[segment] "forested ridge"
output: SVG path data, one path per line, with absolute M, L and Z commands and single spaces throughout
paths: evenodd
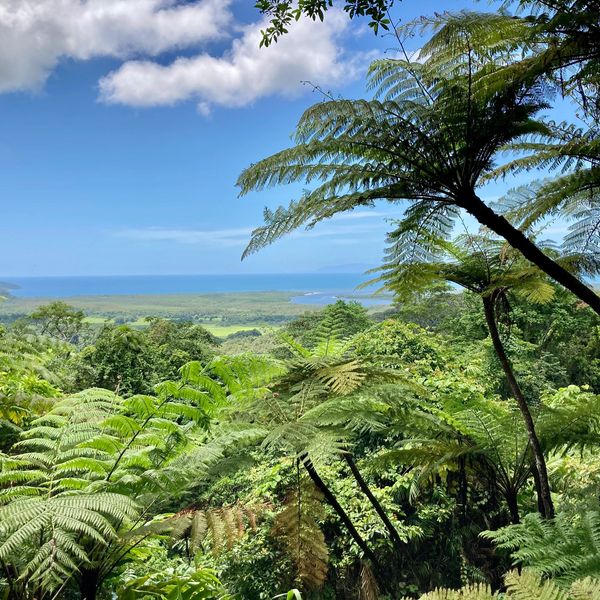
M 399 55 L 374 61 L 367 76 L 372 98 L 354 100 L 327 96 L 301 115 L 292 146 L 249 166 L 237 180 L 242 194 L 293 183 L 304 186 L 301 197 L 264 215 L 264 224 L 253 232 L 246 256 L 300 227 L 312 227 L 340 213 L 384 203 L 401 204 L 404 215 L 391 224 L 383 264 L 366 277 L 394 296 L 394 305 L 373 315 L 358 303 L 341 301 L 297 317 L 274 329 L 216 337 L 197 322 L 151 315 L 136 327 L 112 322 L 91 325 L 83 310 L 57 300 L 0 327 L 0 594 L 6 599 L 358 599 L 501 599 L 586 600 L 600 597 L 600 300 L 593 282 L 600 269 L 599 158 L 600 7 L 596 1 L 523 0 L 496 13 L 442 13 L 397 28 L 386 1 L 342 2 L 349 18 L 368 16 L 372 29 L 393 34 Z M 256 3 L 270 18 L 262 44 L 275 44 L 295 18 L 327 19 L 332 2 Z M 499 178 L 520 183 L 501 199 L 489 203 L 481 192 L 486 184 Z M 403 42 L 417 31 L 427 39 L 418 53 L 406 53 Z M 545 228 L 556 221 L 568 229 L 562 240 L 545 240 Z M 565 122 L 549 118 L 568 104 Z

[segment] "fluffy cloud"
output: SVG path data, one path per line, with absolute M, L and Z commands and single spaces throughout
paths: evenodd
M 342 51 L 339 38 L 347 26 L 348 19 L 341 12 L 331 11 L 324 23 L 301 20 L 292 26 L 289 33 L 276 44 L 267 48 L 260 48 L 261 30 L 266 23 L 258 23 L 242 28 L 240 37 L 234 40 L 229 51 L 218 57 L 204 53 L 191 57 L 181 57 L 166 66 L 147 60 L 128 61 L 100 81 L 101 99 L 108 103 L 117 103 L 135 106 L 157 106 L 192 100 L 197 102 L 201 113 L 206 114 L 212 105 L 235 107 L 246 105 L 263 96 L 278 94 L 288 97 L 296 95 L 302 91 L 301 80 L 308 80 L 329 85 L 335 85 L 355 76 L 369 57 L 365 54 L 356 54 L 349 60 Z
M 230 8 L 234 0 L 0 0 L 0 92 L 40 88 L 61 59 L 85 60 L 108 56 L 123 60 L 123 64 L 100 80 L 100 99 L 105 102 L 139 107 L 169 105 L 185 101 L 196 102 L 200 114 L 208 115 L 213 105 L 233 107 L 244 106 L 262 97 L 277 94 L 287 97 L 298 95 L 302 90 L 301 80 L 310 80 L 319 84 L 336 86 L 358 74 L 369 57 L 366 53 L 356 53 L 349 57 L 343 50 L 341 37 L 348 26 L 348 19 L 341 11 L 331 10 L 324 23 L 302 20 L 292 25 L 288 34 L 270 48 L 260 48 L 261 30 L 266 24 L 265 20 L 241 27 L 236 23 Z M 218 55 L 212 55 L 205 51 L 206 43 L 220 38 L 227 49 Z M 157 58 L 164 53 L 187 49 L 185 54 L 165 65 Z
M 35 88 L 41 86 L 62 57 L 84 60 L 99 56 L 111 56 L 123 58 L 141 54 L 155 56 L 165 51 L 191 46 L 223 36 L 233 19 L 229 10 L 230 0 L 200 0 L 183 4 L 178 0 L 1 0 L 0 5 L 0 92 Z

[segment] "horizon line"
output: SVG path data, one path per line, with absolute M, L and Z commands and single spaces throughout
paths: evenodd
M 9 279 L 31 279 L 54 278 L 106 278 L 121 277 L 125 278 L 134 277 L 200 277 L 223 276 L 239 277 L 256 276 L 283 276 L 306 275 L 366 275 L 368 270 L 375 267 L 366 266 L 365 270 L 349 271 L 322 270 L 316 271 L 281 272 L 227 273 L 228 272 L 216 273 L 166 273 L 162 274 L 158 273 L 134 274 L 62 274 L 40 275 L 0 275 L 0 282 L 5 283 L 10 283 Z

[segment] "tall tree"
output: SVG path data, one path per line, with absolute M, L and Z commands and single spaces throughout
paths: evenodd
M 495 66 L 485 48 L 479 50 L 471 32 L 466 29 L 445 44 L 440 32 L 421 51 L 422 62 L 405 59 L 376 61 L 370 69 L 369 84 L 376 91 L 374 100 L 328 100 L 306 110 L 297 126 L 296 145 L 248 167 L 237 180 L 242 194 L 272 186 L 298 182 L 319 184 L 300 199 L 274 211 L 264 209 L 265 225 L 255 230 L 244 256 L 256 251 L 302 225 L 310 227 L 339 213 L 362 207 L 372 207 L 377 200 L 395 203 L 407 200 L 411 203 L 402 222 L 403 242 L 408 248 L 432 235 L 448 237 L 461 211 L 465 211 L 506 241 L 540 269 L 573 293 L 600 314 L 600 297 L 565 267 L 553 259 L 512 223 L 489 207 L 478 194 L 478 189 L 496 170 L 495 160 L 506 145 L 536 134 L 552 138 L 554 130 L 534 117 L 547 106 L 546 91 L 535 79 L 495 80 L 490 86 L 483 75 Z
M 357 431 L 379 430 L 383 427 L 384 414 L 393 412 L 397 402 L 396 395 L 399 389 L 412 393 L 421 387 L 411 382 L 404 371 L 380 366 L 377 360 L 370 357 L 358 358 L 349 354 L 349 341 L 343 342 L 336 336 L 340 326 L 333 318 L 321 328 L 319 343 L 313 350 L 309 350 L 289 336 L 285 336 L 293 355 L 286 363 L 287 371 L 271 381 L 268 391 L 252 399 L 248 409 L 238 403 L 236 409 L 250 414 L 253 421 L 265 428 L 264 446 L 296 460 L 331 507 L 363 554 L 372 563 L 380 586 L 391 591 L 393 586 L 383 571 L 371 544 L 366 541 L 338 498 L 332 486 L 322 477 L 321 467 L 330 462 L 344 461 L 364 500 L 368 502 L 383 524 L 391 546 L 398 557 L 404 549 L 404 544 L 391 517 L 384 508 L 361 473 L 352 455 L 352 441 Z M 387 391 L 390 397 L 389 405 L 378 397 Z
M 83 311 L 77 309 L 62 301 L 55 301 L 45 305 L 41 306 L 31 313 L 29 319 L 39 324 L 42 335 L 47 335 L 58 339 L 65 342 L 72 342 L 76 341 L 84 325 L 85 315 Z
M 401 294 L 409 294 L 436 280 L 452 282 L 479 295 L 482 300 L 488 330 L 497 357 L 501 365 L 513 396 L 521 412 L 525 424 L 534 461 L 534 472 L 542 515 L 552 518 L 554 511 L 545 459 L 528 403 L 519 385 L 509 357 L 505 349 L 498 326 L 498 321 L 509 307 L 509 293 L 518 293 L 535 302 L 545 301 L 552 297 L 554 289 L 542 272 L 525 262 L 518 253 L 508 248 L 500 241 L 483 236 L 464 235 L 454 243 L 431 239 L 428 250 L 438 249 L 434 260 L 415 260 L 408 257 L 396 243 L 394 236 L 382 278 L 387 282 L 387 286 Z

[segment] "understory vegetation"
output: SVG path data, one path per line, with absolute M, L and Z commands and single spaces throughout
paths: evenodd
M 445 13 L 396 29 L 386 13 L 391 2 L 345 2 L 344 8 L 396 33 L 401 57 L 376 60 L 368 73 L 372 99 L 349 100 L 327 97 L 302 115 L 292 147 L 252 164 L 238 179 L 242 194 L 278 185 L 301 184 L 305 192 L 288 206 L 265 211 L 265 223 L 254 232 L 245 254 L 257 251 L 292 231 L 377 202 L 405 203 L 403 217 L 391 225 L 386 256 L 371 278 L 395 298 L 392 306 L 373 315 L 358 303 L 341 301 L 305 315 L 299 307 L 276 332 L 248 331 L 220 340 L 195 320 L 149 317 L 141 328 L 114 322 L 91 328 L 85 311 L 59 301 L 38 307 L 0 327 L 0 595 L 26 600 L 165 599 L 299 600 L 496 599 L 586 600 L 600 598 L 600 299 L 590 280 L 600 272 L 600 181 L 599 104 L 600 10 L 596 1 L 523 0 L 498 13 Z M 324 17 L 330 2 L 301 3 L 256 3 L 271 19 L 263 44 L 275 43 L 293 17 Z M 481 190 L 492 179 L 521 181 L 531 172 L 538 177 L 491 204 Z M 403 40 L 418 31 L 429 38 L 416 56 L 404 51 Z M 567 231 L 563 241 L 544 242 L 544 228 L 554 221 Z M 568 104 L 569 122 L 549 118 Z

